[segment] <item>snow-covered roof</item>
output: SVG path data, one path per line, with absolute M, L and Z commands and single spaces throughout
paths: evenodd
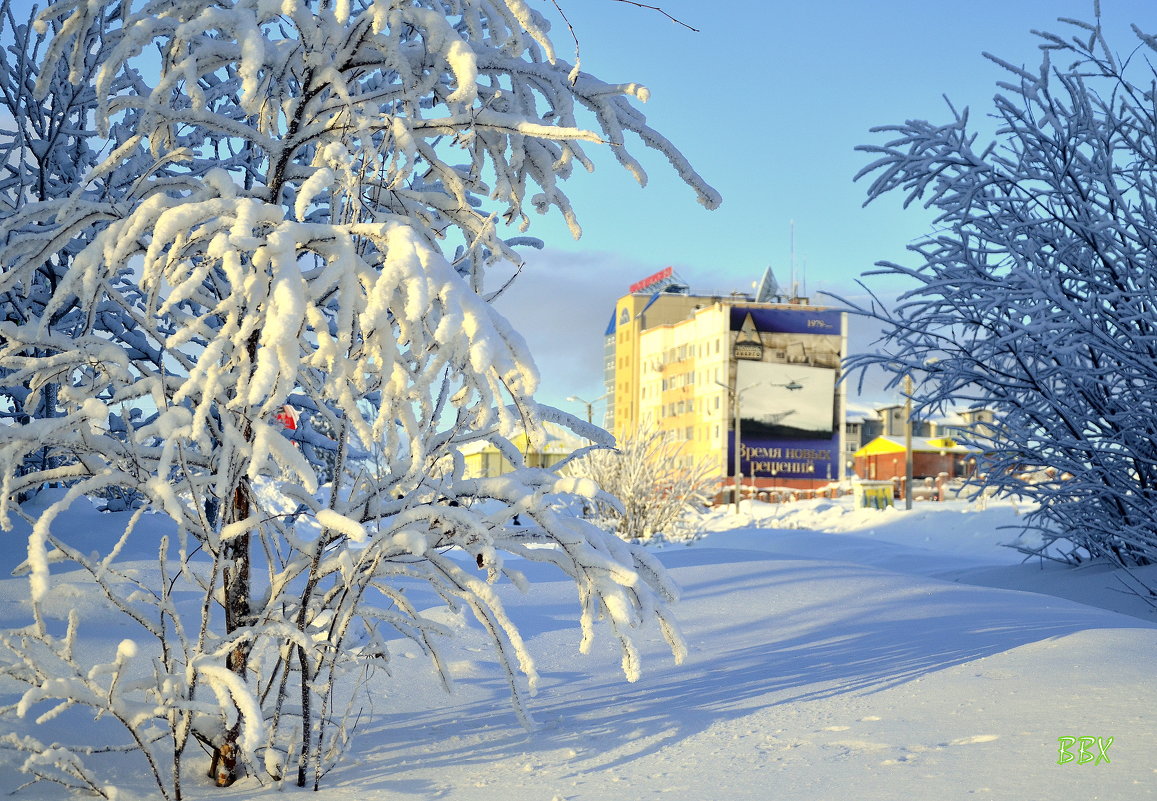
M 546 434 L 546 440 L 541 448 L 533 449 L 537 453 L 567 454 L 586 446 L 590 443 L 578 437 L 568 430 L 557 424 L 545 421 L 544 426 Z M 498 449 L 487 440 L 476 440 L 461 447 L 460 451 L 463 455 L 467 455 L 489 451 L 497 453 Z M 512 440 L 512 444 L 520 450 L 524 449 L 526 444 L 526 434 L 518 434 Z
M 877 420 L 876 407 L 861 402 L 851 401 L 847 401 L 845 405 L 845 422 L 862 422 L 865 420 Z
M 953 439 L 946 437 L 914 437 L 912 439 L 912 453 L 923 452 L 967 454 L 980 452 L 974 449 L 959 444 Z M 906 451 L 904 437 L 880 435 L 855 452 L 854 456 L 867 456 L 891 453 L 901 453 Z

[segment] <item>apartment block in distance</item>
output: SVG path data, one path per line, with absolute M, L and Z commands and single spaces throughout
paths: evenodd
M 743 485 L 764 488 L 819 488 L 843 479 L 844 395 L 838 380 L 841 360 L 847 346 L 845 313 L 813 304 L 793 290 L 783 296 L 769 268 L 754 295 L 694 292 L 668 268 L 631 286 L 629 292 L 618 300 L 606 336 L 607 427 L 618 437 L 628 436 L 646 426 L 667 432 L 681 443 L 684 463 L 706 458 L 717 467 L 722 491 L 735 483 L 736 417 L 739 423 L 739 466 Z

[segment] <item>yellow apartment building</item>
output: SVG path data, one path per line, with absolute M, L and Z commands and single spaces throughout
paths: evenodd
M 740 470 L 744 486 L 819 488 L 844 477 L 843 439 L 844 396 L 838 379 L 841 359 L 846 349 L 845 313 L 810 304 L 806 298 L 780 295 L 769 269 L 755 295 L 694 293 L 668 269 L 637 283 L 619 300 L 607 331 L 605 380 L 608 399 L 608 428 L 618 437 L 628 436 L 644 425 L 654 426 L 682 443 L 682 459 L 714 461 L 724 488 L 734 482 L 736 416 L 739 420 Z

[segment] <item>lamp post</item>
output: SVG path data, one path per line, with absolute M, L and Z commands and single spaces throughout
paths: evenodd
M 742 476 L 741 461 L 741 427 L 740 404 L 740 392 L 736 389 L 729 389 L 733 405 L 734 425 L 734 472 L 733 495 L 735 514 L 739 515 L 740 509 Z
M 592 401 L 587 401 L 577 396 L 569 396 L 565 399 L 569 402 L 574 402 L 582 404 L 586 406 L 586 418 L 589 424 L 593 424 L 593 408 L 594 404 L 606 398 L 610 393 L 606 393 Z
M 904 381 L 904 389 L 906 397 L 905 408 L 905 440 L 906 462 L 905 509 L 911 511 L 913 504 L 912 500 L 913 490 L 914 462 L 912 448 L 912 396 L 913 386 L 911 376 L 907 374 Z
M 740 497 L 742 473 L 741 468 L 741 431 L 740 400 L 743 393 L 751 389 L 761 386 L 764 382 L 749 385 L 740 390 L 735 389 L 730 385 L 715 380 L 716 385 L 726 389 L 732 401 L 734 421 L 734 444 L 733 467 L 734 482 L 733 487 L 733 498 L 736 515 L 740 510 Z

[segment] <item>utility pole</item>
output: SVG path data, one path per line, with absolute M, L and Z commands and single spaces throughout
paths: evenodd
M 741 468 L 741 428 L 740 401 L 742 393 L 763 385 L 766 382 L 761 382 L 747 386 L 740 390 L 722 382 L 716 381 L 717 385 L 725 389 L 729 393 L 733 407 L 734 429 L 733 474 L 734 479 L 733 488 L 733 499 L 736 515 L 740 510 L 740 495 L 742 475 Z
M 904 382 L 904 390 L 906 398 L 905 409 L 906 424 L 905 429 L 906 471 L 905 496 L 905 510 L 912 510 L 914 462 L 912 447 L 912 399 L 913 385 L 911 375 L 906 375 Z
M 740 405 L 740 391 L 732 391 L 735 439 L 734 448 L 734 473 L 735 479 L 734 494 L 735 514 L 739 515 L 742 476 L 741 465 L 741 428 Z

